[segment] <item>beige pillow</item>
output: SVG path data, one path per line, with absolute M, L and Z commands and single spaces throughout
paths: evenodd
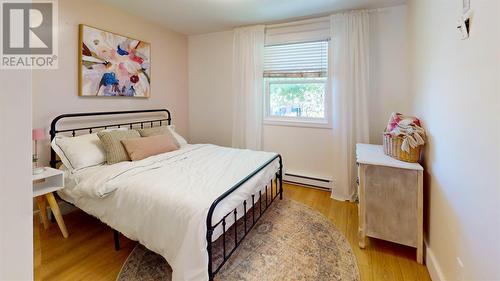
M 177 145 L 174 138 L 170 136 L 165 134 L 153 136 L 122 140 L 121 142 L 125 148 L 131 160 L 134 161 L 141 160 L 151 156 L 172 151 L 179 149 L 179 145 Z
M 114 131 L 102 131 L 97 133 L 97 134 L 103 145 L 104 149 L 106 153 L 107 164 L 113 164 L 124 161 L 131 161 L 126 151 L 121 142 L 123 140 L 129 139 L 140 138 L 140 134 L 135 130 L 116 130 Z
M 137 131 L 140 133 L 141 137 L 146 137 L 160 135 L 168 135 L 174 142 L 180 148 L 180 144 L 167 126 L 160 126 L 158 127 L 154 127 L 150 128 L 140 129 Z

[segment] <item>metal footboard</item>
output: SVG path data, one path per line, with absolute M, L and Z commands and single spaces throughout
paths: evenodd
M 242 241 L 255 225 L 262 215 L 277 197 L 283 198 L 282 172 L 283 168 L 282 158 L 279 154 L 268 161 L 216 199 L 212 204 L 207 215 L 207 231 L 206 235 L 208 259 L 208 272 L 209 280 L 213 280 L 215 276 L 238 247 Z M 243 230 L 238 231 L 238 218 L 237 207 L 227 214 L 219 221 L 213 224 L 213 215 L 216 208 L 221 201 L 230 195 L 239 188 L 246 182 L 277 159 L 279 159 L 279 169 L 274 179 L 275 183 L 273 189 L 273 181 L 272 179 L 270 185 L 266 185 L 265 190 L 251 196 L 251 202 L 242 201 L 244 215 L 239 219 L 243 221 L 240 226 Z M 219 239 L 222 244 L 222 260 L 217 264 L 213 264 L 215 263 L 213 247 L 214 241 L 212 241 L 215 229 L 222 225 L 222 234 Z M 232 230 L 226 229 L 228 216 L 234 215 L 234 222 L 232 226 Z M 234 235 L 233 247 L 228 251 L 227 239 L 229 235 Z M 252 220 L 247 219 L 251 214 Z M 256 209 L 258 209 L 257 216 L 256 215 Z

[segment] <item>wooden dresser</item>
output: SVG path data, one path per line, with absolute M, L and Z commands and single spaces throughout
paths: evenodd
M 364 249 L 366 236 L 377 238 L 417 248 L 417 263 L 423 263 L 423 167 L 417 163 L 408 163 L 391 158 L 383 153 L 383 147 L 379 145 L 356 144 L 356 154 L 358 166 L 358 186 L 359 202 L 358 206 L 359 222 L 359 246 Z

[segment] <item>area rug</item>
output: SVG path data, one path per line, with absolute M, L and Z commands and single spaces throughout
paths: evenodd
M 327 218 L 313 209 L 295 201 L 285 199 L 277 200 L 273 203 L 216 276 L 215 280 L 238 280 L 255 281 L 278 280 L 340 280 L 345 281 L 360 280 L 356 259 L 346 239 Z M 150 251 L 139 243 L 131 253 L 118 276 L 117 281 L 170 281 L 172 270 L 163 257 Z M 216 243 L 215 247 L 221 247 L 222 243 Z

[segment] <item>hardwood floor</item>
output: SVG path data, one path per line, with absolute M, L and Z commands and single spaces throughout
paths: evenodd
M 356 256 L 362 281 L 373 280 L 373 281 L 388 280 L 431 280 L 426 267 L 416 262 L 416 249 L 372 238 L 367 238 L 366 248 L 361 250 L 358 246 L 358 240 L 357 236 L 358 224 L 358 220 L 357 205 L 354 203 L 337 201 L 330 198 L 330 193 L 318 190 L 286 185 L 285 188 L 285 197 L 301 202 L 312 207 L 320 212 L 328 218 L 345 236 L 349 242 Z
M 122 250 L 114 251 L 113 234 L 111 229 L 96 219 L 79 210 L 63 216 L 70 234 L 68 239 L 63 238 L 56 224 L 52 224 L 47 231 L 42 228 L 37 218 L 34 223 L 35 263 L 35 280 L 115 280 L 123 264 L 136 243 L 125 238 L 121 238 Z M 359 249 L 357 242 L 357 207 L 354 203 L 332 200 L 328 192 L 290 185 L 285 185 L 284 197 L 301 202 L 317 210 L 330 219 L 335 226 L 346 236 L 356 256 L 362 280 L 423 280 L 431 280 L 426 267 L 417 263 L 415 259 L 415 249 L 367 237 L 366 249 Z

